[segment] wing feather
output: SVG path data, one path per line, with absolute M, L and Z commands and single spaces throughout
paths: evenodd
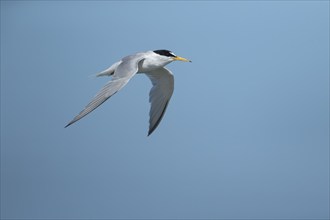
M 139 54 L 123 58 L 121 62 L 114 71 L 114 73 L 111 81 L 108 82 L 96 95 L 84 109 L 68 123 L 65 127 L 67 127 L 79 120 L 94 110 L 108 99 L 126 85 L 129 81 L 138 71 L 138 63 L 145 58 Z
M 167 69 L 163 67 L 154 71 L 146 73 L 146 74 L 150 79 L 153 85 L 152 89 L 150 90 L 149 97 L 149 101 L 151 104 L 149 115 L 150 116 L 149 123 L 149 129 L 148 136 L 156 129 L 163 117 L 169 102 L 174 90 L 174 78 L 171 72 Z

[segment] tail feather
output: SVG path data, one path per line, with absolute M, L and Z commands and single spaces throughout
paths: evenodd
M 110 76 L 114 74 L 115 70 L 121 62 L 122 61 L 117 61 L 119 62 L 114 63 L 112 66 L 105 70 L 97 74 L 96 73 L 96 77 L 105 76 Z

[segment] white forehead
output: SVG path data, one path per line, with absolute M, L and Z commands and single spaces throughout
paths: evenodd
M 170 53 L 171 54 L 174 56 L 176 56 L 171 50 Z

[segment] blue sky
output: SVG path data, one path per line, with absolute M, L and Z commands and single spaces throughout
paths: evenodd
M 219 219 L 248 218 L 329 219 L 329 1 L 323 1 L 135 1 L 25 1 L 1 1 L 1 218 L 215 218 Z M 152 84 L 143 74 L 134 77 L 127 86 L 87 117 L 66 129 L 64 127 L 89 101 L 109 79 L 90 77 L 126 55 L 141 51 L 168 49 L 181 56 L 191 59 L 192 63 L 175 62 L 167 66 L 175 74 L 175 91 L 162 122 L 151 136 L 147 138 L 149 105 L 148 94 Z

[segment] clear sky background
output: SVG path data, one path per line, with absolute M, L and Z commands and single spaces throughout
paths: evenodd
M 323 1 L 133 1 L 25 1 L 1 1 L 1 218 L 223 218 L 263 218 L 312 219 L 329 218 L 329 1 Z M 109 79 L 90 77 L 125 56 L 136 52 L 157 49 L 168 49 L 181 56 L 191 59 L 192 63 L 173 62 L 167 66 L 175 74 L 175 91 L 162 122 L 151 136 L 147 137 L 149 107 L 148 96 L 152 84 L 145 75 L 136 75 L 126 87 L 88 116 L 68 128 L 63 128 L 90 100 Z

